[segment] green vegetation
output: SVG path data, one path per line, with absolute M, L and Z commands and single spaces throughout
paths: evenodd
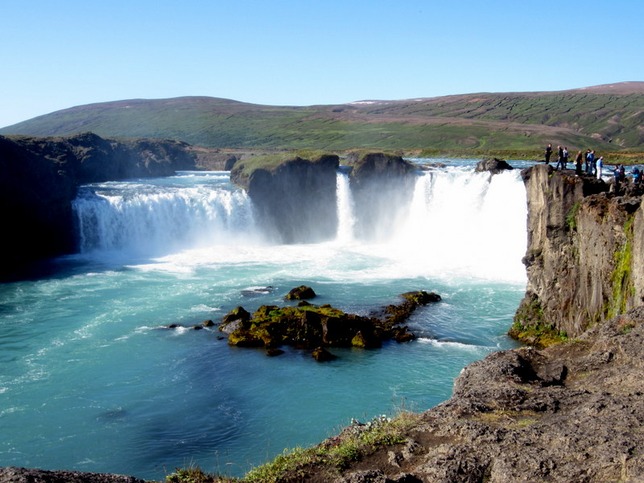
M 292 107 L 255 105 L 217 98 L 197 97 L 151 100 L 131 100 L 79 106 L 38 117 L 0 130 L 1 134 L 23 134 L 40 136 L 69 135 L 83 131 L 91 131 L 105 138 L 146 137 L 182 140 L 193 145 L 217 148 L 276 149 L 318 149 L 337 152 L 358 149 L 403 151 L 428 156 L 503 156 L 507 153 L 506 159 L 540 159 L 545 143 L 564 144 L 571 150 L 593 148 L 602 153 L 606 163 L 624 162 L 633 157 L 643 161 L 642 149 L 644 139 L 640 130 L 644 109 L 644 83 L 635 83 L 620 92 L 597 89 L 560 92 L 475 94 L 403 101 L 388 101 L 327 106 Z
M 629 298 L 631 298 L 634 292 L 634 286 L 631 278 L 633 231 L 634 216 L 630 215 L 624 225 L 623 228 L 626 239 L 621 249 L 616 251 L 614 255 L 614 270 L 611 278 L 612 288 L 612 296 L 607 309 L 606 317 L 610 319 L 626 311 Z
M 577 225 L 577 215 L 581 205 L 581 201 L 576 201 L 569 211 L 566 216 L 566 224 L 570 231 L 576 231 Z
M 313 163 L 321 161 L 324 157 L 330 154 L 327 152 L 316 150 L 294 150 L 292 151 L 281 151 L 272 153 L 246 157 L 242 161 L 238 161 L 233 168 L 239 177 L 246 178 L 250 176 L 255 170 L 260 169 L 269 171 L 273 171 L 285 163 L 299 159 L 307 160 Z
M 514 339 L 538 348 L 542 348 L 568 341 L 567 332 L 558 330 L 552 325 L 547 323 L 544 317 L 543 309 L 535 294 L 528 301 L 524 300 L 518 309 L 515 315 L 513 324 L 508 333 Z
M 519 430 L 530 427 L 538 422 L 543 414 L 530 410 L 517 410 L 498 409 L 487 412 L 481 412 L 477 414 L 476 418 L 487 424 L 505 428 Z
M 221 477 L 207 474 L 196 468 L 180 469 L 166 478 L 166 483 L 275 483 L 288 477 L 290 481 L 296 481 L 314 468 L 318 473 L 326 468 L 330 482 L 339 475 L 340 471 L 352 463 L 383 448 L 405 443 L 407 439 L 406 434 L 418 424 L 422 415 L 405 411 L 392 418 L 379 416 L 366 423 L 354 421 L 338 435 L 330 438 L 311 448 L 297 448 L 285 451 L 270 462 L 252 469 L 241 479 Z
M 543 348 L 568 341 L 568 337 L 565 331 L 560 331 L 551 325 L 523 325 L 515 320 L 510 330 L 510 335 L 517 340 L 538 348 Z

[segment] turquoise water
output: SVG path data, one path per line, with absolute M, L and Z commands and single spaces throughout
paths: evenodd
M 454 378 L 465 365 L 495 350 L 515 346 L 505 335 L 525 288 L 525 271 L 520 261 L 526 247 L 526 207 L 524 187 L 516 170 L 493 177 L 472 172 L 472 163 L 443 160 L 448 165 L 420 174 L 412 201 L 392 232 L 382 239 L 365 241 L 353 238 L 351 194 L 343 174 L 338 173 L 338 235 L 335 240 L 317 244 L 277 245 L 266 239 L 254 224 L 251 205 L 245 194 L 230 185 L 227 173 L 183 173 L 171 178 L 88 186 L 77 200 L 82 254 L 55 260 L 53 274 L 34 280 L 0 285 L 0 465 L 124 473 L 158 480 L 177 467 L 196 464 L 208 471 L 239 475 L 290 447 L 311 445 L 335 433 L 353 418 L 364 420 L 405 409 L 424 410 L 450 397 Z M 408 323 L 420 339 L 406 344 L 388 343 L 380 350 L 332 349 L 339 358 L 332 363 L 318 364 L 306 353 L 287 348 L 283 356 L 268 358 L 262 350 L 230 348 L 217 330 L 163 329 L 172 322 L 188 326 L 210 319 L 216 321 L 238 304 L 251 311 L 263 304 L 284 304 L 283 295 L 299 284 L 311 285 L 319 296 L 314 303 L 330 303 L 349 312 L 365 313 L 397 300 L 398 293 L 420 289 L 439 292 L 444 301 L 417 311 Z

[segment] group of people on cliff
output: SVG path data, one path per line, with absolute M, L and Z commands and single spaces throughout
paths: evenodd
M 580 149 L 575 157 L 575 171 L 577 175 L 585 174 L 591 176 L 595 176 L 600 180 L 603 174 L 603 156 L 597 157 L 594 150 L 588 149 L 585 154 Z M 564 171 L 567 167 L 569 156 L 568 147 L 559 145 L 557 148 L 557 163 L 555 169 Z M 545 163 L 549 165 L 553 152 L 552 144 L 547 144 L 545 151 Z
M 580 149 L 575 157 L 575 173 L 580 176 L 583 174 L 601 179 L 604 173 L 604 161 L 603 156 L 596 157 L 595 150 L 588 149 L 585 153 Z M 559 145 L 557 148 L 557 163 L 554 169 L 563 170 L 567 169 L 568 157 L 569 159 L 568 147 Z M 624 166 L 620 164 L 615 167 L 613 172 L 616 184 L 627 180 Z M 642 172 L 638 167 L 634 167 L 631 173 L 634 184 L 639 185 L 642 180 Z M 548 144 L 545 149 L 544 158 L 544 162 L 549 165 L 553 152 L 552 144 Z

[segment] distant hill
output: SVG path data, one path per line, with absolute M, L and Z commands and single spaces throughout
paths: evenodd
M 568 145 L 573 149 L 592 147 L 606 151 L 644 151 L 644 82 L 625 82 L 556 92 L 502 93 L 484 93 L 389 101 L 361 101 L 347 104 L 297 107 L 259 105 L 208 97 L 188 97 L 149 100 L 135 99 L 78 106 L 44 115 L 1 129 L 0 134 L 20 134 L 38 136 L 62 136 L 91 131 L 103 137 L 116 138 L 138 137 L 172 139 L 211 148 L 344 150 L 358 148 L 412 150 L 531 150 L 548 143 Z

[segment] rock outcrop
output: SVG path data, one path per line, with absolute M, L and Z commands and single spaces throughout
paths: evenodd
M 523 330 L 525 342 L 539 345 L 539 335 L 548 327 L 562 336 L 577 337 L 593 324 L 602 322 L 644 303 L 644 220 L 641 197 L 631 190 L 619 190 L 622 194 L 618 196 L 609 184 L 591 177 L 576 176 L 570 172 L 560 172 L 547 165 L 537 165 L 522 172 L 527 191 L 528 207 L 528 245 L 524 263 L 527 267 L 528 283 L 525 296 L 515 318 L 514 335 Z
M 296 156 L 283 159 L 278 155 L 275 159 L 264 157 L 260 159 L 250 158 L 236 162 L 231 172 L 231 181 L 246 190 L 254 205 L 257 221 L 268 235 L 282 243 L 295 243 L 314 242 L 331 239 L 335 234 L 337 229 L 336 184 L 336 171 L 339 165 L 339 156 L 322 154 L 310 157 L 313 159 Z
M 507 161 L 497 158 L 490 158 L 479 161 L 475 167 L 475 172 L 483 172 L 487 171 L 493 174 L 498 174 L 504 171 L 514 169 Z
M 407 206 L 413 195 L 413 188 L 415 183 L 417 168 L 399 156 L 377 153 L 362 154 L 354 164 L 350 172 L 350 181 L 356 220 L 355 231 L 357 236 L 363 238 L 385 237 L 393 231 L 395 222 L 401 217 L 403 207 Z
M 112 474 L 71 471 L 54 471 L 13 467 L 4 467 L 0 469 L 0 483 L 146 483 L 144 480 L 129 476 Z
M 71 202 L 75 197 L 79 184 L 137 177 L 163 176 L 174 174 L 178 170 L 195 169 L 195 157 L 188 149 L 188 144 L 171 141 L 149 140 L 135 140 L 124 142 L 103 139 L 89 132 L 66 138 L 0 137 L 0 215 L 3 235 L 0 239 L 0 280 L 12 278 L 33 261 L 72 252 L 76 250 Z
M 241 347 L 263 347 L 269 350 L 285 345 L 313 351 L 313 356 L 318 360 L 329 360 L 324 358 L 327 347 L 347 347 L 376 348 L 381 346 L 383 341 L 392 339 L 398 342 L 405 342 L 415 339 L 414 334 L 408 331 L 407 327 L 402 325 L 418 307 L 441 301 L 441 297 L 437 293 L 422 291 L 414 291 L 401 294 L 402 301 L 398 304 L 388 305 L 373 316 L 362 316 L 355 314 L 350 314 L 326 304 L 320 306 L 301 300 L 298 305 L 281 307 L 269 305 L 261 305 L 252 315 L 242 307 L 236 307 L 224 316 L 218 330 L 228 335 L 228 344 Z M 312 293 L 310 287 L 302 286 L 290 291 L 289 294 L 300 289 L 309 289 Z
M 574 342 L 539 350 L 528 348 L 497 352 L 467 367 L 456 380 L 453 398 L 422 414 L 413 428 L 406 433 L 403 442 L 378 448 L 342 469 L 322 465 L 314 468 L 300 468 L 300 482 L 366 483 L 423 482 L 441 483 L 476 482 L 504 483 L 509 482 L 640 482 L 644 471 L 644 400 L 641 382 L 644 375 L 644 309 L 640 308 L 591 329 Z

